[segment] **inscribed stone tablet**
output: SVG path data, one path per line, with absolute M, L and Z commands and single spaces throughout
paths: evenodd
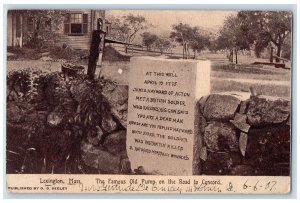
M 192 175 L 193 171 L 193 152 L 194 138 L 197 131 L 197 125 L 195 121 L 195 117 L 197 113 L 195 109 L 196 103 L 201 96 L 208 95 L 210 91 L 210 61 L 182 60 L 176 60 L 148 57 L 132 57 L 130 64 L 129 89 L 128 122 L 127 129 L 127 150 L 129 159 L 134 170 L 142 165 L 147 173 L 155 174 L 178 175 Z

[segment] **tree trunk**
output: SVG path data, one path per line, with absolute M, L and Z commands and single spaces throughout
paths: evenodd
M 229 61 L 232 62 L 233 62 L 233 49 L 230 49 Z
M 271 47 L 270 56 L 270 62 L 273 63 L 273 59 L 274 49 L 275 48 Z
M 185 59 L 185 44 L 183 42 L 183 59 Z
M 280 43 L 277 47 L 277 51 L 276 55 L 279 57 L 281 57 L 282 47 L 282 46 Z M 276 62 L 280 62 L 281 61 L 277 58 L 276 57 Z
M 235 54 L 236 60 L 236 64 L 238 64 L 238 59 L 237 54 L 238 52 L 236 48 L 235 50 Z

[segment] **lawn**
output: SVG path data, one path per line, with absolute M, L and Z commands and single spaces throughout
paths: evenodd
M 290 96 L 291 87 L 290 84 L 290 70 L 282 69 L 278 69 L 271 67 L 254 66 L 240 65 L 236 68 L 231 65 L 214 65 L 213 63 L 211 74 L 211 90 L 213 93 L 234 91 L 239 92 L 249 92 L 251 87 L 256 89 L 257 93 L 269 96 L 276 97 L 283 97 L 289 100 Z M 105 78 L 118 82 L 118 83 L 127 85 L 128 83 L 129 70 L 130 68 L 129 62 L 116 62 L 112 63 L 104 63 L 102 69 L 102 73 Z
M 271 66 L 253 65 L 249 63 L 254 61 L 253 57 L 245 57 L 247 56 L 239 57 L 242 59 L 239 65 L 228 64 L 229 63 L 223 54 L 204 54 L 200 57 L 210 59 L 212 64 L 211 71 L 211 93 L 221 92 L 236 91 L 249 92 L 250 87 L 254 88 L 258 93 L 269 96 L 278 97 L 290 98 L 291 91 L 291 87 L 290 83 L 291 79 L 291 70 L 275 68 Z M 41 69 L 49 72 L 60 71 L 62 60 L 58 60 L 59 53 L 50 55 L 56 59 L 50 61 L 34 60 L 30 58 L 25 60 L 21 57 L 17 60 L 8 60 L 7 65 L 7 71 L 23 68 Z M 101 73 L 104 78 L 117 82 L 117 83 L 127 85 L 130 67 L 129 62 L 123 61 L 117 61 L 113 62 L 109 61 L 104 61 L 101 69 Z M 77 61 L 64 51 L 63 49 L 62 54 L 76 63 L 82 64 L 87 68 L 87 60 L 79 60 L 79 53 L 74 52 L 73 56 L 77 53 Z M 35 56 L 30 51 L 28 56 Z M 23 52 L 17 53 L 26 56 Z M 98 74 L 100 69 L 96 70 Z

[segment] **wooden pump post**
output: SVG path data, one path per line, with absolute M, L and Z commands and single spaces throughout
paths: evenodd
M 89 79 L 93 80 L 95 76 L 95 73 L 97 65 L 100 65 L 101 65 L 102 61 L 103 54 L 105 41 L 105 33 L 103 30 L 102 32 L 103 22 L 101 18 L 99 18 L 97 24 L 97 30 L 94 30 L 92 33 L 92 38 L 90 48 L 88 67 L 87 76 L 88 74 Z M 98 62 L 100 58 L 100 64 Z

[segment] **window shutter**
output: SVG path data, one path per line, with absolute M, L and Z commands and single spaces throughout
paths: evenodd
M 64 34 L 69 34 L 70 33 L 69 26 L 70 28 L 69 24 L 64 24 Z
M 69 34 L 70 32 L 70 14 L 66 14 L 64 17 L 64 34 Z
M 83 26 L 82 24 L 83 28 L 83 34 L 87 34 L 88 32 L 88 14 L 83 14 Z

